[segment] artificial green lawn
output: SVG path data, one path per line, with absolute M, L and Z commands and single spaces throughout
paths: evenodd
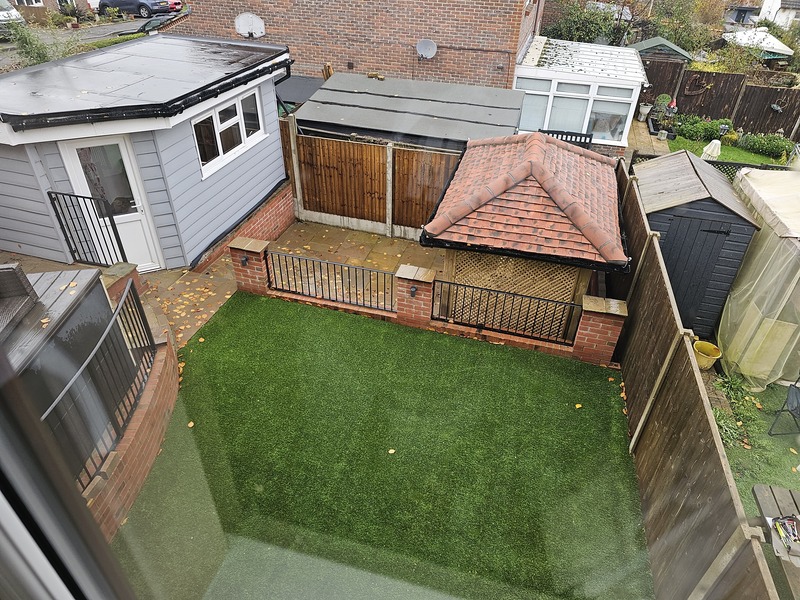
M 150 552 L 177 581 L 183 564 L 194 559 L 186 541 L 177 551 L 159 541 L 158 529 L 178 526 L 139 506 L 161 502 L 181 506 L 187 496 L 179 476 L 165 477 L 159 471 L 181 472 L 181 453 L 167 453 L 174 435 L 189 436 L 196 442 L 216 509 L 189 503 L 186 511 L 199 511 L 195 520 L 218 519 L 229 540 L 260 541 L 265 559 L 258 587 L 246 592 L 252 571 L 229 559 L 216 576 L 213 590 L 226 590 L 224 597 L 287 597 L 270 578 L 269 556 L 311 556 L 329 565 L 346 565 L 350 573 L 372 573 L 441 593 L 473 598 L 604 598 L 620 600 L 653 597 L 634 471 L 629 457 L 618 372 L 533 352 L 452 337 L 304 305 L 237 293 L 183 350 L 184 376 L 181 398 L 187 414 L 177 412 L 164 449 L 122 532 L 137 532 L 146 517 L 152 540 L 141 534 L 138 552 Z M 129 569 L 134 552 L 120 551 L 121 560 Z M 204 538 L 217 539 L 213 525 Z M 329 597 L 357 597 L 340 591 Z
M 717 160 L 725 162 L 731 162 L 749 164 L 777 164 L 777 161 L 768 156 L 753 153 L 737 147 L 721 145 L 721 154 Z M 694 141 L 678 136 L 675 139 L 668 142 L 670 151 L 673 152 L 684 149 L 698 156 L 702 156 L 704 147 L 710 142 L 702 141 Z

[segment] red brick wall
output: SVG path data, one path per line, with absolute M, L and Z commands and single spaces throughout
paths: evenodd
M 596 364 L 609 364 L 610 362 L 624 322 L 624 317 L 618 315 L 599 313 L 583 310 L 580 323 L 577 331 L 573 348 L 573 355 L 580 360 Z
M 293 73 L 320 77 L 323 64 L 330 61 L 335 71 L 348 71 L 348 63 L 352 63 L 351 72 L 364 74 L 373 70 L 392 77 L 464 83 L 508 88 L 512 86 L 516 54 L 520 37 L 528 37 L 522 33 L 525 0 L 481 0 L 473 2 L 398 0 L 374 2 L 295 0 L 220 2 L 216 0 L 192 0 L 192 16 L 170 29 L 171 33 L 239 38 L 234 29 L 234 18 L 241 12 L 252 12 L 265 20 L 267 34 L 261 41 L 288 45 L 295 62 Z M 438 45 L 437 55 L 431 60 L 419 61 L 414 45 L 422 38 L 433 39 Z M 530 19 L 525 19 L 526 27 L 531 29 Z
M 112 539 L 134 502 L 159 452 L 173 409 L 178 392 L 178 370 L 175 350 L 170 341 L 158 348 L 149 379 L 129 424 L 115 451 L 119 460 L 116 465 L 107 475 L 108 479 L 100 492 L 86 503 L 108 541 Z
M 425 329 L 431 327 L 431 310 L 433 299 L 433 283 L 405 279 L 397 277 L 395 278 L 397 307 L 397 323 Z M 416 287 L 413 298 L 411 294 L 411 287 Z
M 278 239 L 283 232 L 296 221 L 294 213 L 292 186 L 287 182 L 263 203 L 248 219 L 216 245 L 212 250 L 207 253 L 193 270 L 199 273 L 205 269 L 225 252 L 227 245 L 233 238 L 241 236 L 270 241 Z
M 253 252 L 231 247 L 229 249 L 232 263 L 237 284 L 237 289 L 248 292 L 262 295 L 266 295 L 268 291 L 267 267 L 264 252 Z M 247 258 L 247 263 L 242 265 L 242 258 Z

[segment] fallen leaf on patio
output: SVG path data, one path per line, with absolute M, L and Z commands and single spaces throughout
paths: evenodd
M 403 257 L 402 256 L 402 254 L 397 254 L 396 256 L 399 258 Z
M 68 284 L 70 288 L 71 287 L 76 287 L 78 285 L 77 282 L 73 281 Z
M 42 324 L 46 324 L 50 322 L 51 319 L 48 317 L 46 318 L 40 320 L 40 321 Z
M 608 380 L 610 382 L 615 380 L 615 378 L 611 377 L 609 377 Z
M 76 293 L 75 290 L 73 290 L 69 292 L 70 295 L 74 295 Z
M 205 340 L 205 338 L 202 338 L 202 337 L 197 340 L 201 343 L 203 343 Z
M 59 290 L 62 291 L 64 291 L 67 287 L 66 283 L 65 285 L 60 286 Z
M 207 319 L 209 314 L 205 313 L 201 315 L 203 319 Z
M 42 329 L 44 329 L 48 327 L 48 324 L 46 323 L 42 325 Z
M 575 408 L 578 409 L 582 408 L 582 404 L 575 404 Z
M 789 448 L 789 451 L 794 454 L 796 455 L 799 453 L 793 448 Z

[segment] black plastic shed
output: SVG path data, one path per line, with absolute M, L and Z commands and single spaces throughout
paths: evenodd
M 635 165 L 634 170 L 651 229 L 660 233 L 660 243 L 666 266 L 684 327 L 692 329 L 699 337 L 708 339 L 712 337 L 737 272 L 754 232 L 758 228 L 749 210 L 738 197 L 725 175 L 698 157 L 686 151 L 679 151 Z

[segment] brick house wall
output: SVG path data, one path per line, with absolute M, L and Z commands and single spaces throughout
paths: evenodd
M 535 24 L 536 10 L 526 10 L 527 0 L 482 0 L 471 2 L 400 0 L 374 2 L 283 0 L 268 3 L 255 0 L 227 3 L 210 0 L 192 0 L 193 14 L 169 30 L 177 34 L 240 38 L 234 28 L 234 17 L 243 12 L 253 12 L 265 21 L 266 35 L 260 41 L 288 45 L 295 62 L 293 73 L 320 77 L 323 64 L 330 61 L 335 71 L 365 73 L 374 71 L 392 77 L 510 88 L 512 84 L 517 53 L 520 43 L 527 39 Z M 439 47 L 435 58 L 420 61 L 415 50 L 416 41 L 425 38 L 434 40 Z

